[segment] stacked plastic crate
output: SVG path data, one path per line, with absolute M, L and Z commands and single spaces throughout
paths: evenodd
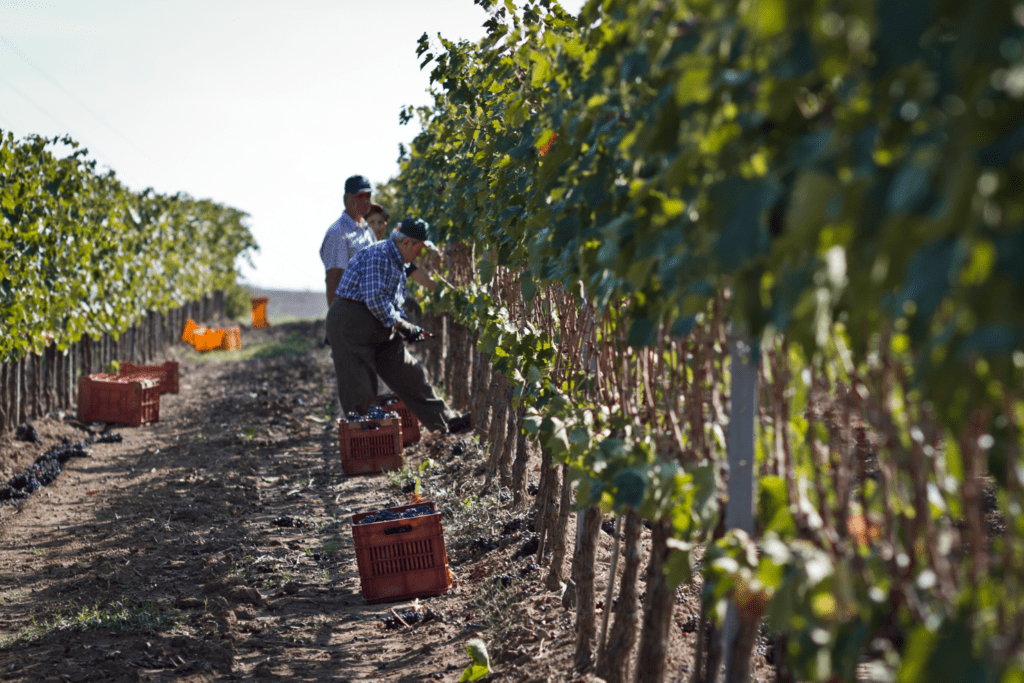
M 401 421 L 396 413 L 386 412 L 378 407 L 374 407 L 365 415 L 350 415 L 338 421 L 340 454 L 343 472 L 348 476 L 376 473 L 399 469 L 404 465 L 402 454 L 402 430 Z
M 419 441 L 421 437 L 421 431 L 419 421 L 402 401 L 393 392 L 379 397 L 379 404 L 384 408 L 391 411 L 396 412 L 401 420 L 402 434 L 402 446 L 404 447 Z

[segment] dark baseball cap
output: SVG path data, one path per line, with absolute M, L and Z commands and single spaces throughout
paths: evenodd
M 424 242 L 429 249 L 436 250 L 436 245 L 428 239 L 429 224 L 421 218 L 410 217 L 403 220 L 399 227 L 399 231 L 407 237 Z
M 355 175 L 345 180 L 345 194 L 358 194 L 366 192 L 371 192 L 371 186 L 370 182 L 365 176 L 359 175 Z

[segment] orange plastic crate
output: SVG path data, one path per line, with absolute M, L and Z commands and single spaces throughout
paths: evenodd
M 127 361 L 119 363 L 119 376 L 123 378 L 135 379 L 140 378 L 154 379 L 158 381 L 158 387 L 161 395 L 165 393 L 177 394 L 179 390 L 179 363 L 174 361 L 169 361 L 161 365 L 137 365 Z
M 425 504 L 435 510 L 434 514 L 390 521 L 359 524 L 362 519 L 373 513 L 354 514 L 352 518 L 352 531 L 363 596 L 368 603 L 393 602 L 416 597 L 436 596 L 445 593 L 451 584 L 440 513 L 436 511 L 436 505 L 430 501 L 388 508 L 392 512 L 399 513 Z
M 206 352 L 222 348 L 224 337 L 224 330 L 201 327 L 197 327 L 192 333 L 192 338 L 191 342 L 195 349 L 200 352 Z
M 78 420 L 85 423 L 102 422 L 131 426 L 136 426 L 158 421 L 160 392 L 157 380 L 146 378 L 125 378 L 103 373 L 80 376 L 78 387 Z
M 186 320 L 181 337 L 182 341 L 194 345 L 194 334 L 200 327 L 190 318 Z
M 401 419 L 402 435 L 402 446 L 404 447 L 419 441 L 421 437 L 421 433 L 420 424 L 417 418 L 413 414 L 395 394 L 386 394 L 380 398 L 379 404 L 389 410 L 397 413 Z
M 222 330 L 223 334 L 223 338 L 219 348 L 223 350 L 239 350 L 242 348 L 241 339 L 240 328 L 236 327 L 234 328 L 227 328 Z
M 254 328 L 261 328 L 269 326 L 266 315 L 268 300 L 266 297 L 253 297 L 251 300 L 251 305 L 252 323 Z
M 399 418 L 386 418 L 382 420 L 369 420 L 353 422 L 339 421 L 339 446 L 343 470 L 346 475 L 370 474 L 399 469 L 403 466 L 401 422 Z M 363 430 L 362 425 L 368 425 L 371 429 Z

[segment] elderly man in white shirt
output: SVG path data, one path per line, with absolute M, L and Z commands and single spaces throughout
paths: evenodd
M 369 180 L 360 174 L 347 179 L 345 183 L 344 202 L 345 210 L 341 217 L 330 226 L 325 235 L 320 250 L 320 256 L 325 268 L 326 295 L 328 306 L 333 302 L 339 282 L 352 257 L 361 250 L 376 241 L 375 234 L 364 218 L 370 210 L 371 202 L 371 186 Z

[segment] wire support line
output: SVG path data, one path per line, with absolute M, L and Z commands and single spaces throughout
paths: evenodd
M 71 128 L 59 120 L 41 105 L 28 95 L 18 88 L 5 77 L 0 74 L 0 80 L 10 89 L 25 100 L 38 111 L 55 124 L 68 135 L 72 135 Z M 13 131 L 13 127 L 7 130 Z
M 161 168 L 160 164 L 141 148 L 98 113 L 32 61 L 24 54 L 5 36 L 0 33 L 0 41 L 16 55 L 24 61 L 67 97 L 75 102 L 105 127 L 119 138 L 135 151 L 155 166 Z

